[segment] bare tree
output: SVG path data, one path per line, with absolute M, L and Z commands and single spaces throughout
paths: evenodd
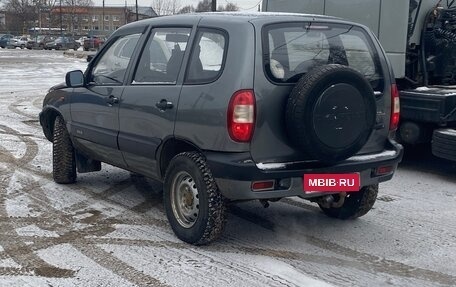
M 224 8 L 224 11 L 239 11 L 239 7 L 235 4 L 231 2 L 229 2 L 229 4 L 228 2 Z
M 191 13 L 195 12 L 195 7 L 192 5 L 187 5 L 180 9 L 178 13 L 180 14 Z
M 5 5 L 5 10 L 14 16 L 9 28 L 8 29 L 23 33 L 27 33 L 27 28 L 31 26 L 37 18 L 37 12 L 35 8 L 33 0 L 6 0 Z
M 212 6 L 212 1 L 210 0 L 203 0 L 198 3 L 196 8 L 195 11 L 198 12 L 207 12 L 211 11 Z M 217 7 L 217 11 L 239 11 L 239 7 L 236 4 L 229 2 L 225 5 L 226 6 L 220 5 Z
M 203 0 L 198 3 L 196 8 L 195 11 L 198 12 L 207 12 L 211 11 L 212 3 L 212 1 L 210 0 Z
M 152 3 L 152 7 L 156 13 L 160 16 L 165 15 L 176 14 L 180 12 L 181 4 L 180 0 L 153 0 Z

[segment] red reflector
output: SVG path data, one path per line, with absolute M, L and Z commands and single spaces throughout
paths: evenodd
M 261 181 L 253 182 L 251 186 L 252 191 L 261 191 L 270 190 L 274 189 L 274 181 L 272 180 L 268 181 Z
M 400 117 L 400 107 L 399 92 L 397 87 L 396 84 L 392 84 L 391 87 L 391 111 L 390 126 L 390 130 L 395 130 L 398 128 Z
M 235 92 L 231 99 L 228 108 L 227 120 L 228 130 L 230 136 L 234 141 L 241 142 L 249 142 L 251 139 L 253 134 L 255 119 L 255 98 L 253 90 L 242 90 Z
M 378 167 L 375 172 L 376 175 L 378 176 L 388 174 L 392 172 L 393 170 L 393 166 L 381 166 L 383 167 Z

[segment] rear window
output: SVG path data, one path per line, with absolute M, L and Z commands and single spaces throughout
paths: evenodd
M 279 83 L 296 83 L 300 77 L 315 67 L 330 64 L 338 64 L 349 66 L 363 74 L 376 91 L 383 91 L 384 79 L 377 51 L 373 47 L 371 40 L 361 28 L 350 25 L 339 24 L 310 22 L 306 23 L 285 23 L 269 25 L 263 29 L 263 44 L 265 71 L 271 81 Z

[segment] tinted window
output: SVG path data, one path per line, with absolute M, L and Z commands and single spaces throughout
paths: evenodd
M 195 44 L 193 48 L 189 66 L 187 73 L 186 83 L 203 83 L 210 82 L 216 79 L 221 72 L 224 60 L 224 54 L 226 47 L 227 40 L 224 34 L 218 31 L 212 30 L 203 30 L 198 32 Z
M 360 28 L 349 25 L 322 23 L 287 23 L 267 26 L 263 31 L 263 47 L 265 51 L 265 61 L 266 73 L 273 82 L 295 83 L 301 76 L 317 66 L 332 64 L 339 64 L 349 66 L 360 72 L 368 79 L 375 90 L 383 90 L 383 75 L 378 55 L 369 38 L 364 31 Z
M 175 84 L 181 68 L 184 55 L 187 45 L 191 29 L 187 28 L 159 28 L 153 30 L 151 35 L 143 51 L 136 70 L 133 83 L 136 84 Z
M 102 56 L 93 69 L 91 80 L 97 84 L 122 84 L 125 74 L 127 68 L 135 47 L 141 34 L 134 34 L 118 38 L 106 51 Z

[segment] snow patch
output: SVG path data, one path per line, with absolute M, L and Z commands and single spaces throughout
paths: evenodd
M 141 240 L 158 242 L 162 241 L 167 242 L 182 243 L 175 235 L 168 232 L 161 231 L 159 227 L 155 226 L 134 225 L 118 224 L 115 225 L 116 230 L 105 236 L 102 238 L 113 238 L 122 239 Z
M 14 261 L 14 260 L 10 258 L 8 258 L 0 260 L 0 268 L 21 268 L 21 266 Z
M 286 164 L 284 163 L 259 163 L 255 165 L 259 168 L 259 169 L 264 170 L 281 169 L 286 168 Z
M 49 182 L 48 184 L 42 186 L 42 190 L 49 200 L 49 202 L 54 208 L 59 209 L 64 209 L 72 206 L 83 201 L 87 200 L 87 197 L 75 192 L 71 188 L 71 186 L 65 186 L 59 185 L 53 182 Z
M 24 142 L 17 137 L 9 134 L 7 134 L 3 131 L 2 130 L 1 135 L 2 141 L 1 139 L 0 144 L 4 150 L 6 152 L 12 155 L 17 159 L 19 159 L 23 157 L 26 151 L 26 146 Z
M 37 217 L 41 215 L 41 213 L 30 207 L 33 203 L 31 199 L 28 197 L 24 195 L 19 195 L 21 196 L 18 196 L 13 199 L 7 199 L 5 203 L 6 209 L 8 216 L 13 217 Z
M 270 258 L 264 257 L 264 259 L 260 260 L 254 262 L 255 267 L 268 273 L 274 276 L 283 278 L 297 286 L 320 287 L 325 287 L 334 286 L 327 283 L 313 278 L 305 275 L 301 271 L 297 270 L 292 266 L 284 262 Z
M 433 90 L 431 88 L 424 86 L 420 87 L 419 87 L 414 90 L 418 91 L 428 91 Z
M 62 244 L 37 251 L 38 256 L 48 263 L 59 268 L 74 270 L 78 271 L 73 278 L 65 279 L 60 279 L 55 286 L 115 286 L 134 287 L 131 283 L 117 275 L 112 271 L 102 267 L 69 244 Z M 62 284 L 68 282 L 73 284 Z M 30 286 L 36 286 L 34 283 Z
M 17 234 L 21 236 L 27 236 L 46 237 L 55 237 L 53 238 L 60 237 L 58 233 L 54 231 L 44 230 L 33 224 L 31 225 L 19 228 L 16 229 Z
M 456 130 L 452 129 L 442 129 L 437 131 L 439 132 L 439 133 L 452 136 L 456 136 Z
M 396 156 L 397 154 L 397 152 L 393 150 L 387 150 L 380 153 L 374 154 L 360 155 L 351 157 L 347 160 L 354 161 L 362 161 L 371 160 L 384 157 L 389 157 Z

